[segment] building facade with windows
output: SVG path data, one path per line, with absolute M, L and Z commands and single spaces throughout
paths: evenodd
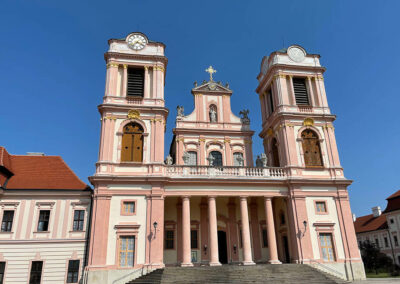
M 368 241 L 373 244 L 394 261 L 394 263 L 400 266 L 400 194 L 400 190 L 399 190 L 387 198 L 387 204 L 386 209 L 382 212 L 380 207 L 378 206 L 372 208 L 372 214 L 363 216 L 357 217 L 354 222 L 355 229 L 359 246 L 364 242 Z
M 186 115 L 183 106 L 178 106 L 174 136 L 168 155 L 164 154 L 166 122 L 169 111 L 165 105 L 164 89 L 167 61 L 164 43 L 151 41 L 143 33 L 132 33 L 121 39 L 111 39 L 105 57 L 107 71 L 105 93 L 98 108 L 101 116 L 101 127 L 99 157 L 95 174 L 89 179 L 94 186 L 92 225 L 86 280 L 90 283 L 125 283 L 137 276 L 145 269 L 153 269 L 171 265 L 190 266 L 203 264 L 213 266 L 229 263 L 252 265 L 258 262 L 277 264 L 287 262 L 313 265 L 347 279 L 364 279 L 365 275 L 355 235 L 347 188 L 351 183 L 344 175 L 339 159 L 333 124 L 335 118 L 328 105 L 323 78 L 325 68 L 320 65 L 320 55 L 308 54 L 301 46 L 292 46 L 263 57 L 258 78 L 259 84 L 256 90 L 259 97 L 262 117 L 262 130 L 260 135 L 265 149 L 254 162 L 252 149 L 253 137 L 247 110 L 242 110 L 238 116 L 232 113 L 230 105 L 233 92 L 228 85 L 215 80 L 215 68 L 207 67 L 208 79 L 194 85 L 191 91 L 195 109 Z
M 77 177 L 59 156 L 45 156 L 41 154 L 19 155 L 10 155 L 4 147 L 0 147 L 0 218 L 1 222 L 0 239 L 0 283 L 28 283 L 32 284 L 49 283 L 81 283 L 85 265 L 91 200 L 91 189 Z

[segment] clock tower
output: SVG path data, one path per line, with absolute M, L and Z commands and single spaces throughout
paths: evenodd
M 98 106 L 101 126 L 99 158 L 96 164 L 96 173 L 89 178 L 94 187 L 94 198 L 92 220 L 93 224 L 89 251 L 89 270 L 106 269 L 116 265 L 115 261 L 116 257 L 121 265 L 125 263 L 118 251 L 111 243 L 127 247 L 134 247 L 136 256 L 134 266 L 150 265 L 157 267 L 163 265 L 162 249 L 154 249 L 150 252 L 147 238 L 152 232 L 146 224 L 163 224 L 163 202 L 160 184 L 156 182 L 146 183 L 146 176 L 161 176 L 164 157 L 164 134 L 168 110 L 165 106 L 164 95 L 165 74 L 168 61 L 164 54 L 165 44 L 149 40 L 145 34 L 134 32 L 121 39 L 112 39 L 108 40 L 109 48 L 104 56 L 106 63 L 106 79 L 105 92 L 102 103 Z M 155 248 L 162 248 L 163 232 L 161 230 L 151 244 Z

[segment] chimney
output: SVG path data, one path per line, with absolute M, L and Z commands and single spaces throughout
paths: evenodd
M 45 154 L 41 152 L 27 152 L 27 155 L 30 156 L 45 156 Z
M 354 223 L 356 220 L 356 214 L 353 213 L 352 215 L 353 221 Z
M 381 210 L 380 206 L 376 206 L 372 208 L 373 216 L 375 217 L 379 217 L 381 214 Z

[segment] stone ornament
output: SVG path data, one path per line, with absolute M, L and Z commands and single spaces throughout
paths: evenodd
M 250 124 L 250 120 L 248 116 L 249 112 L 249 110 L 248 109 L 244 109 L 238 113 L 242 116 L 241 119 L 242 123 L 245 124 Z
M 209 115 L 210 113 L 210 122 L 212 123 L 216 123 L 217 121 L 217 114 L 215 109 L 214 108 L 210 108 Z
M 183 154 L 182 158 L 184 162 L 185 165 L 188 165 L 189 161 L 189 156 L 188 152 L 185 151 Z
M 214 166 L 214 162 L 215 158 L 211 155 L 209 155 L 209 157 L 207 159 L 209 163 L 209 166 Z
M 236 157 L 236 159 L 238 163 L 238 164 L 240 167 L 244 166 L 244 160 L 243 156 L 240 155 Z
M 168 165 L 172 165 L 173 164 L 173 160 L 171 156 L 172 155 L 168 155 L 165 160 L 165 164 Z
M 289 58 L 295 62 L 301 62 L 305 59 L 306 53 L 304 49 L 299 46 L 290 46 L 287 52 L 289 56 Z
M 178 104 L 177 109 L 177 117 L 183 117 L 184 115 L 184 108 L 183 106 L 179 106 Z

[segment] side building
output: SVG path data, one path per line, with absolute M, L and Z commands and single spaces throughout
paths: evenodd
M 387 198 L 387 204 L 386 209 L 382 212 L 380 207 L 378 206 L 372 208 L 372 214 L 363 216 L 356 218 L 354 224 L 359 246 L 364 242 L 368 241 L 376 245 L 381 251 L 394 260 L 395 264 L 400 265 L 400 247 L 399 243 L 400 233 L 400 190 L 399 190 Z
M 79 179 L 66 164 L 60 156 L 46 156 L 42 154 L 20 155 L 10 155 L 4 147 L 0 147 L 0 218 L 1 222 L 0 243 L 0 283 L 29 283 L 33 284 L 48 283 L 79 283 L 82 278 L 86 260 L 85 258 L 91 201 L 91 188 Z

